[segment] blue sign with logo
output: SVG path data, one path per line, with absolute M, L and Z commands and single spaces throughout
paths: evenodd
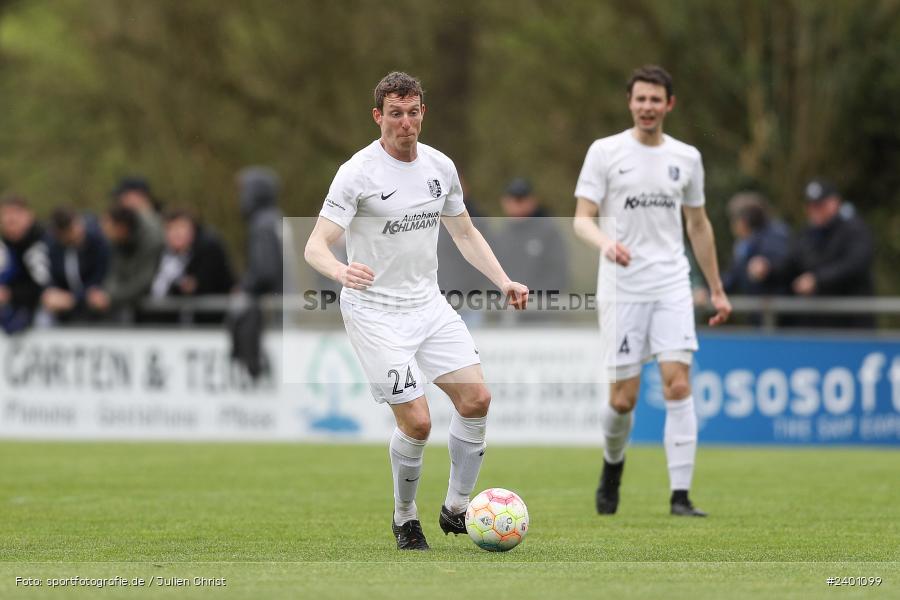
M 900 445 L 900 340 L 876 338 L 772 335 L 706 334 L 700 336 L 700 350 L 696 353 L 692 373 L 692 384 L 701 442 L 748 444 L 853 444 Z M 632 439 L 638 442 L 657 442 L 661 440 L 665 417 L 665 408 L 658 366 L 653 363 L 645 366 Z

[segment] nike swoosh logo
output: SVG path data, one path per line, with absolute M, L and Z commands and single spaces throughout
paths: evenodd
M 689 441 L 688 441 L 686 442 L 676 442 L 673 444 L 677 447 L 688 445 L 694 443 Z
M 416 477 L 418 478 L 412 479 L 405 478 L 405 481 L 409 482 L 413 482 L 417 481 L 420 477 Z
M 396 193 L 397 190 L 395 190 L 389 194 L 385 195 L 383 192 L 381 195 L 381 200 L 386 200 Z
M 634 170 L 634 167 L 626 169 L 624 169 L 620 168 L 619 171 L 620 174 L 624 174 Z

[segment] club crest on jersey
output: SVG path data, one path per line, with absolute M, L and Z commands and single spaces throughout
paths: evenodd
M 680 177 L 680 171 L 679 167 L 675 166 L 669 166 L 668 171 L 670 178 L 674 181 L 678 181 Z
M 438 179 L 429 179 L 427 182 L 429 190 L 433 198 L 439 198 L 442 194 L 442 190 L 440 182 Z

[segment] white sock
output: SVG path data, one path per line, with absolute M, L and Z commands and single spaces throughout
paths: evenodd
M 474 488 L 483 460 L 485 448 L 486 417 L 464 418 L 454 411 L 451 419 L 448 444 L 451 463 L 448 490 L 444 505 L 453 513 L 461 512 L 468 507 L 470 494 Z
M 664 445 L 666 451 L 671 490 L 690 490 L 691 483 L 694 467 L 697 442 L 697 419 L 692 395 L 682 400 L 666 400 L 666 417 L 664 431 Z
M 421 471 L 426 440 L 417 440 L 406 435 L 399 428 L 395 428 L 390 444 L 390 455 L 394 486 L 394 524 L 401 525 L 409 520 L 418 519 L 415 499 Z
M 619 413 L 607 402 L 601 409 L 601 425 L 605 440 L 604 449 L 604 457 L 607 462 L 614 464 L 620 463 L 624 458 L 624 452 L 628 443 L 633 423 L 633 411 L 623 414 Z

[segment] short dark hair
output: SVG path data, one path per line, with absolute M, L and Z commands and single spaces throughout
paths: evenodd
M 133 234 L 137 231 L 138 225 L 138 218 L 137 213 L 130 208 L 114 205 L 107 212 L 108 218 L 115 224 L 124 226 L 128 230 L 129 234 Z
M 663 86 L 666 91 L 666 100 L 670 99 L 674 94 L 674 89 L 672 77 L 666 70 L 657 65 L 645 65 L 634 70 L 631 75 L 626 88 L 628 96 L 630 97 L 635 83 L 639 81 Z
M 142 176 L 138 175 L 131 175 L 121 178 L 111 192 L 112 202 L 118 202 L 125 193 L 134 192 L 141 194 L 146 197 L 156 212 L 159 213 L 162 208 L 162 204 L 159 199 L 155 196 L 148 180 Z
M 769 221 L 769 205 L 767 199 L 762 193 L 754 191 L 742 191 L 734 195 L 729 201 L 727 207 L 729 217 L 732 221 L 739 220 L 743 220 L 752 231 L 758 231 L 765 227 Z
M 62 206 L 54 209 L 50 217 L 50 224 L 53 231 L 57 233 L 64 233 L 70 230 L 78 215 L 74 210 L 68 207 Z
M 382 111 L 385 97 L 390 94 L 396 94 L 402 98 L 414 96 L 418 96 L 421 102 L 424 102 L 424 92 L 421 83 L 418 79 L 403 72 L 394 71 L 385 76 L 376 86 L 374 92 L 375 107 Z
M 163 216 L 163 221 L 168 224 L 174 221 L 183 219 L 188 221 L 196 229 L 198 221 L 190 210 L 183 208 L 174 208 L 166 211 Z

